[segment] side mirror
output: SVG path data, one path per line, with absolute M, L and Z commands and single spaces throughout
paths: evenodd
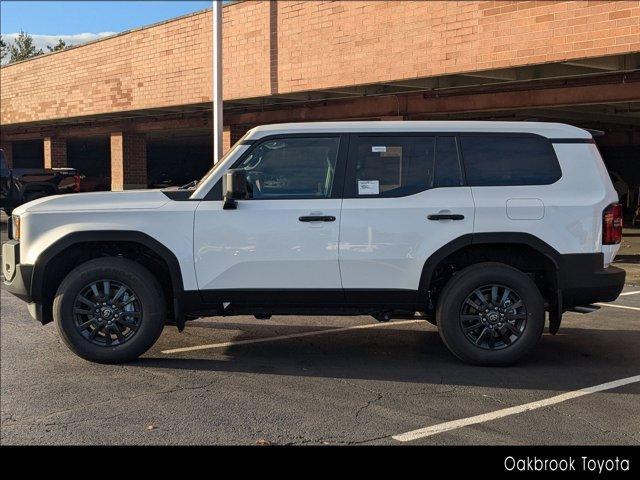
M 237 200 L 242 200 L 248 198 L 247 182 L 246 171 L 241 169 L 237 169 L 235 170 L 230 170 L 225 173 L 223 179 L 223 209 L 237 209 Z

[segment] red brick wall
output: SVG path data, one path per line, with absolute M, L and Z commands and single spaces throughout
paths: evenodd
M 640 50 L 640 2 L 609 1 L 575 2 L 533 1 L 356 2 L 278 2 L 278 49 L 279 73 L 278 84 L 281 91 L 302 90 L 412 78 L 597 56 Z
M 575 59 L 640 51 L 640 0 L 559 2 L 551 1 L 337 1 L 240 2 L 224 7 L 224 94 L 226 100 L 302 91 Z M 9 66 L 0 69 L 0 123 L 8 124 L 85 115 L 207 102 L 211 99 L 211 15 L 208 11 Z

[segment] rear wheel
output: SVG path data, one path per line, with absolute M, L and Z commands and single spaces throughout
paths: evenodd
M 165 319 L 165 305 L 162 289 L 153 275 L 142 266 L 130 260 L 110 257 L 91 260 L 81 265 L 68 274 L 58 289 L 53 305 L 54 319 L 64 342 L 72 351 L 84 359 L 100 363 L 118 363 L 133 360 L 148 350 L 161 334 Z
M 447 347 L 464 362 L 480 365 L 503 366 L 513 364 L 527 355 L 535 346 L 541 337 L 544 325 L 544 307 L 543 300 L 536 285 L 527 275 L 516 269 L 500 263 L 483 263 L 468 267 L 452 278 L 444 288 L 439 300 L 436 315 L 440 335 Z

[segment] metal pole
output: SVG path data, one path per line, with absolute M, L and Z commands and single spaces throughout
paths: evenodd
M 222 157 L 223 149 L 223 103 L 222 80 L 222 0 L 213 0 L 212 10 L 213 44 L 212 73 L 213 95 L 213 160 L 215 164 Z

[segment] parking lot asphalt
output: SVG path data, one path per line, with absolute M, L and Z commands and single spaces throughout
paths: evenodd
M 640 287 L 628 286 L 617 301 L 589 314 L 566 313 L 560 332 L 555 337 L 546 333 L 533 355 L 525 362 L 506 368 L 469 367 L 448 353 L 433 326 L 424 321 L 402 320 L 381 324 L 369 317 L 272 317 L 269 321 L 248 317 L 210 318 L 190 322 L 183 333 L 167 326 L 157 344 L 139 361 L 117 366 L 91 364 L 75 356 L 62 343 L 53 324 L 41 326 L 30 318 L 25 304 L 2 289 L 0 295 L 0 444 L 475 444 L 640 444 L 640 382 L 640 340 Z M 401 442 L 405 433 L 456 421 L 454 428 Z M 629 384 L 578 396 L 576 390 L 622 379 Z M 507 416 L 509 407 L 522 407 Z
M 392 437 L 421 428 L 536 401 L 574 390 L 640 375 L 640 310 L 605 307 L 587 315 L 568 313 L 558 336 L 545 335 L 536 351 L 526 362 L 507 368 L 470 367 L 456 360 L 443 345 L 434 326 L 420 320 L 381 324 L 368 317 L 275 317 L 267 321 L 246 317 L 197 320 L 182 333 L 168 326 L 157 344 L 141 360 L 121 366 L 95 365 L 79 359 L 64 347 L 53 325 L 41 326 L 30 319 L 24 304 L 3 290 L 1 294 L 1 409 L 0 440 L 2 444 L 256 444 L 400 444 Z M 640 383 L 634 383 L 545 407 L 413 440 L 407 444 L 640 444 Z M 621 297 L 615 304 L 640 307 L 640 294 Z M 174 349 L 213 344 L 207 349 L 163 353 Z

